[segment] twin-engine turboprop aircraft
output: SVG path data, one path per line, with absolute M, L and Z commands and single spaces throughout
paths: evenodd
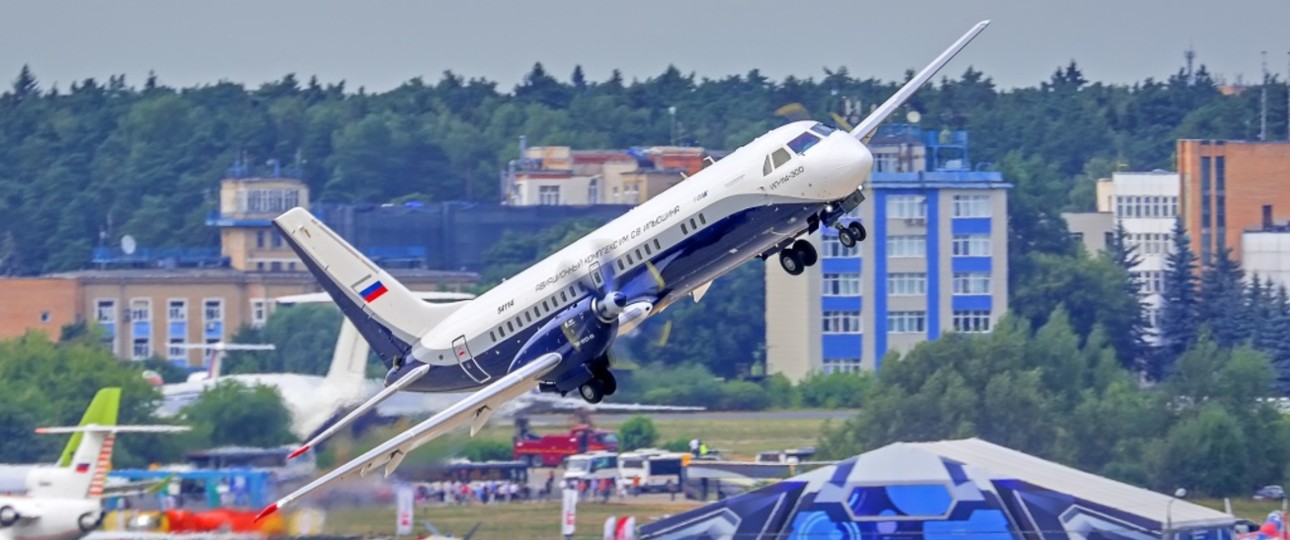
M 501 404 L 533 388 L 562 393 L 575 391 L 592 404 L 615 392 L 617 385 L 607 357 L 614 339 L 687 294 L 699 300 L 713 280 L 752 258 L 776 257 L 787 273 L 798 274 L 818 261 L 815 249 L 802 237 L 824 226 L 837 228 L 840 241 L 850 246 L 866 237 L 865 229 L 859 222 L 845 222 L 845 216 L 865 199 L 861 186 L 870 174 L 873 158 L 864 144 L 878 126 L 989 24 L 985 20 L 972 28 L 849 133 L 809 121 L 795 122 L 770 131 L 684 181 L 474 299 L 452 304 L 426 304 L 302 208 L 291 209 L 274 220 L 274 225 L 387 365 L 386 388 L 329 430 L 299 448 L 299 454 L 397 391 L 439 392 L 478 389 L 474 394 L 265 508 L 262 516 L 350 473 L 364 474 L 382 465 L 388 477 L 410 450 L 466 422 L 474 435 Z

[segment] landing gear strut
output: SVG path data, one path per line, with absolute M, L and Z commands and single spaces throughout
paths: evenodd
M 606 362 L 605 364 L 593 364 L 590 368 L 593 378 L 579 386 L 579 395 L 586 401 L 593 404 L 600 403 L 605 396 L 613 395 L 617 389 L 617 383 L 616 378 L 610 370 Z

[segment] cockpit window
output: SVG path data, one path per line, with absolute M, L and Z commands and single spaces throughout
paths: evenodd
M 769 175 L 773 170 L 773 168 L 770 156 L 768 155 L 765 159 L 763 167 L 763 171 L 764 175 Z
M 788 143 L 788 147 L 800 155 L 804 154 L 809 149 L 822 140 L 814 134 L 808 131 L 803 133 Z
M 821 123 L 815 123 L 810 129 L 814 132 L 822 136 L 822 137 L 826 137 L 837 130 L 835 128 L 825 125 Z
M 773 162 L 774 168 L 778 168 L 789 161 L 792 158 L 788 151 L 782 148 L 776 150 L 770 155 Z

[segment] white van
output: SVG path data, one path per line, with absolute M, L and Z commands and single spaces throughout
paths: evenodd
M 608 452 L 594 452 L 585 454 L 570 455 L 565 461 L 564 481 L 587 480 L 618 477 L 619 455 Z
M 666 490 L 669 478 L 673 486 L 679 488 L 683 480 L 683 471 L 687 454 L 648 449 L 618 455 L 618 473 L 628 486 L 639 485 L 640 492 L 662 492 Z

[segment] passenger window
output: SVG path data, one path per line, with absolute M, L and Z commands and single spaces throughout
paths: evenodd
M 763 175 L 769 175 L 773 170 L 771 158 L 769 154 L 765 159 L 763 167 Z
M 635 251 L 635 254 L 638 260 L 644 258 L 642 255 L 641 251 L 638 247 Z
M 532 317 L 530 313 L 526 311 L 524 314 L 526 324 L 532 322 Z
M 511 321 L 508 320 L 506 324 L 507 324 L 507 328 L 509 332 L 514 332 L 514 326 L 513 326 Z
M 497 329 L 499 336 L 504 338 L 506 335 L 505 330 L 500 325 Z
M 570 290 L 569 288 L 571 298 L 576 298 L 578 294 L 578 292 L 576 286 L 570 286 Z
M 689 232 L 685 223 L 681 223 L 681 230 L 683 234 L 684 235 L 689 233 L 687 232 Z
M 541 308 L 542 307 L 543 311 L 549 313 L 550 309 L 548 305 L 547 300 L 543 299 Z
M 658 239 L 654 239 L 653 242 L 656 250 L 660 250 L 661 252 L 661 245 Z
M 646 244 L 643 246 L 645 251 L 646 255 L 652 255 L 651 248 L 649 244 Z
M 706 225 L 706 219 L 704 215 L 703 214 L 699 214 L 699 220 L 702 224 Z
M 690 218 L 689 221 L 691 228 L 697 231 L 698 227 L 699 228 L 694 218 Z
M 495 342 L 496 342 L 497 339 L 494 331 L 490 331 L 490 341 Z
M 787 149 L 781 148 L 774 151 L 771 156 L 774 166 L 776 169 L 788 162 L 792 158 Z
M 633 262 L 632 256 L 630 252 L 625 256 L 626 264 L 626 265 L 630 266 Z
M 568 300 L 566 292 L 562 289 L 560 292 L 560 298 L 561 304 L 567 303 Z
M 619 271 L 625 270 L 624 269 L 624 265 L 623 261 L 620 259 L 616 261 L 616 265 Z
M 538 307 L 535 306 L 532 311 L 533 317 L 539 319 L 541 318 L 541 314 L 538 308 Z

